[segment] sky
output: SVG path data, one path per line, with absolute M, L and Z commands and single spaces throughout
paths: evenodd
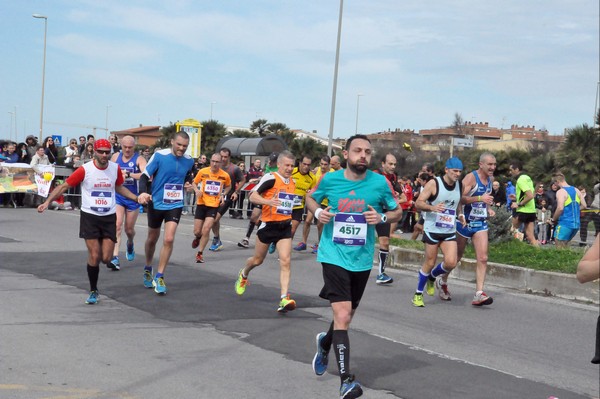
M 0 0 L 0 138 L 22 141 L 27 134 L 39 135 L 44 41 L 44 19 L 32 18 L 32 14 L 47 15 L 47 31 L 43 135 L 62 135 L 64 139 L 92 133 L 95 125 L 97 137 L 105 137 L 105 130 L 121 130 L 144 125 L 166 126 L 184 119 L 215 120 L 229 126 L 247 127 L 258 118 L 327 136 L 330 130 L 340 0 L 256 0 L 250 1 L 156 0 Z M 467 122 L 488 122 L 491 126 L 507 128 L 514 124 L 544 128 L 554 135 L 584 123 L 592 126 L 600 79 L 599 0 L 506 0 L 498 3 L 478 0 L 345 0 L 343 9 L 333 137 L 348 137 L 357 132 L 366 134 L 397 129 L 419 130 L 452 125 L 456 112 Z

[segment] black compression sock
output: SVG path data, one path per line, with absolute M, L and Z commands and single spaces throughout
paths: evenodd
M 94 267 L 88 264 L 87 267 L 87 271 L 90 284 L 90 290 L 93 291 L 97 291 L 97 285 L 99 273 L 99 267 Z
M 329 352 L 330 349 L 332 344 L 333 332 L 333 322 L 331 322 L 329 329 L 324 337 L 321 342 L 321 346 L 325 351 Z
M 333 334 L 332 342 L 338 366 L 341 382 L 343 383 L 345 379 L 350 376 L 349 364 L 350 366 L 350 351 L 348 331 L 346 330 L 334 330 L 332 336 Z
M 249 222 L 246 237 L 250 237 L 255 227 L 255 223 L 251 222 Z

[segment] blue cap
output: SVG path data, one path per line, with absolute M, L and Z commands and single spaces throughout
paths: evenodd
M 463 170 L 463 166 L 462 162 L 459 158 L 455 157 L 453 157 L 448 159 L 445 165 L 446 168 L 451 169 L 456 169 Z

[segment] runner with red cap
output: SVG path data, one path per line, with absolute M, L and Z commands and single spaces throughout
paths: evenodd
M 80 228 L 79 237 L 85 240 L 88 251 L 87 270 L 90 287 L 90 294 L 85 303 L 93 305 L 97 303 L 99 299 L 98 287 L 99 265 L 101 261 L 109 265 L 116 240 L 116 210 L 115 193 L 144 205 L 151 198 L 147 193 L 137 196 L 123 186 L 124 179 L 119 166 L 109 160 L 111 152 L 111 146 L 108 140 L 101 139 L 94 142 L 94 160 L 85 164 L 68 177 L 65 182 L 53 190 L 48 197 L 38 208 L 38 212 L 43 213 L 52 201 L 71 188 L 81 184 L 82 201 L 80 219 Z

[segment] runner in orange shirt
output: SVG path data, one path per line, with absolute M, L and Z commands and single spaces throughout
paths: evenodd
M 192 243 L 192 248 L 199 248 L 196 257 L 196 263 L 204 263 L 203 252 L 208 242 L 213 224 L 219 207 L 232 188 L 231 179 L 228 173 L 221 169 L 222 160 L 220 153 L 216 153 L 211 156 L 210 166 L 199 170 L 194 179 L 194 184 L 193 188 L 196 193 L 197 203 L 194 219 L 194 233 L 195 237 Z
M 247 259 L 245 267 L 240 270 L 235 286 L 236 293 L 242 296 L 245 292 L 250 271 L 263 263 L 271 243 L 275 244 L 278 251 L 280 266 L 280 275 L 281 295 L 278 312 L 286 312 L 296 309 L 296 303 L 289 295 L 291 249 L 292 243 L 291 224 L 295 193 L 295 183 L 291 177 L 295 161 L 294 155 L 288 151 L 284 151 L 279 154 L 277 162 L 279 171 L 265 174 L 251 193 L 250 200 L 254 203 L 262 206 L 261 224 L 258 229 L 254 255 Z

